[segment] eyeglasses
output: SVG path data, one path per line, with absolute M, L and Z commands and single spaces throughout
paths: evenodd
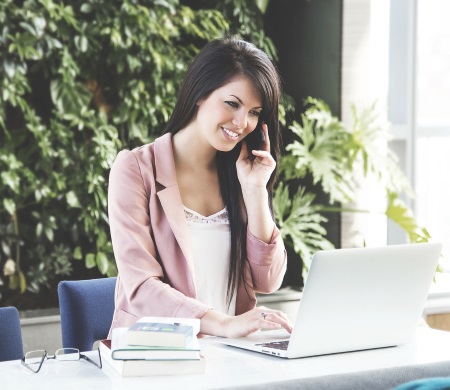
M 93 360 L 87 356 L 81 353 L 78 349 L 74 348 L 61 348 L 56 351 L 54 355 L 48 355 L 47 351 L 43 350 L 29 351 L 21 360 L 22 364 L 33 372 L 38 373 L 41 368 L 44 361 L 47 360 L 54 359 L 60 361 L 76 361 L 82 359 L 86 360 L 101 369 L 102 367 L 102 362 L 100 352 L 98 348 L 98 363 Z

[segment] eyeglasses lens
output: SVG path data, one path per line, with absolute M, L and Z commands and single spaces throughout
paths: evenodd
M 24 364 L 28 366 L 29 369 L 35 372 L 39 371 L 41 365 L 46 356 L 46 351 L 44 350 L 38 350 L 34 351 L 31 351 L 27 353 L 26 354 L 22 360 Z
M 63 349 L 58 349 L 55 353 L 55 359 L 60 360 L 70 361 L 79 360 L 80 358 L 80 352 L 78 349 L 72 348 L 61 348 Z

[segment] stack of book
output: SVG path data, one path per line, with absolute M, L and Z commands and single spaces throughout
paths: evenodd
M 181 375 L 192 374 L 200 374 L 205 372 L 205 359 L 200 353 L 200 348 L 197 336 L 201 322 L 197 319 L 158 317 L 144 317 L 128 328 L 115 328 L 112 333 L 111 340 L 102 340 L 99 347 L 103 362 L 107 363 L 123 376 Z

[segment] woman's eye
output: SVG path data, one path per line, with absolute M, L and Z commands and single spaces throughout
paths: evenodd
M 258 111 L 251 111 L 250 114 L 255 117 L 259 117 L 261 113 Z
M 231 101 L 226 101 L 225 103 L 230 106 L 234 108 L 238 108 L 239 107 L 238 103 Z

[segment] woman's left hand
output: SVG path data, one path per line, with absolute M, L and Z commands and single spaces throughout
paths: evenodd
M 262 128 L 264 133 L 265 139 L 263 146 L 261 150 L 253 150 L 252 153 L 255 157 L 254 161 L 250 159 L 247 143 L 244 138 L 242 145 L 241 151 L 236 163 L 237 172 L 240 183 L 243 190 L 249 188 L 265 188 L 270 177 L 276 166 L 276 162 L 275 161 L 270 153 L 270 142 L 267 125 L 263 123 Z M 255 129 L 254 131 L 259 131 Z
M 228 318 L 225 322 L 225 337 L 233 338 L 236 337 L 244 337 L 249 335 L 262 329 L 271 330 L 276 330 L 284 328 L 287 332 L 292 333 L 292 325 L 285 313 L 262 306 L 260 306 L 240 315 L 228 317 Z
M 271 330 L 279 330 L 284 328 L 287 332 L 292 333 L 292 325 L 286 314 L 281 311 L 272 309 L 262 306 L 256 307 L 245 313 L 235 316 L 229 316 L 211 309 L 206 312 L 200 320 L 200 332 L 204 335 L 212 335 L 231 338 L 240 337 L 244 337 L 262 329 Z

